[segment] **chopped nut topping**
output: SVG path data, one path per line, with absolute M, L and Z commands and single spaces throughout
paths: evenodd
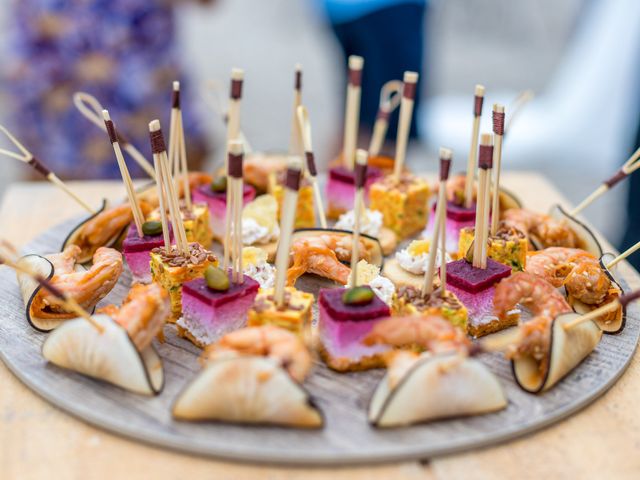
M 215 255 L 211 252 L 205 249 L 201 244 L 195 242 L 189 244 L 189 255 L 185 256 L 177 247 L 176 245 L 172 245 L 170 251 L 167 253 L 164 247 L 156 247 L 150 251 L 159 255 L 163 263 L 165 263 L 172 267 L 178 267 L 190 265 L 199 265 L 207 261 L 212 262 L 216 259 Z
M 446 295 L 443 299 L 440 289 L 435 290 L 431 295 L 424 297 L 419 289 L 411 286 L 403 286 L 398 289 L 398 297 L 412 304 L 417 308 L 421 310 L 429 308 L 440 308 L 444 306 L 456 310 L 462 307 L 459 301 L 450 292 L 446 292 Z

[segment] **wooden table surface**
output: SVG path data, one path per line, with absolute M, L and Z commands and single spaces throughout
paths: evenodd
M 593 404 L 570 418 L 546 429 L 507 444 L 426 461 L 355 468 L 311 469 L 292 469 L 275 466 L 239 464 L 185 455 L 133 442 L 92 427 L 51 406 L 23 386 L 4 366 L 0 365 L 0 479 L 53 478 L 57 479 L 148 478 L 156 480 L 168 478 L 259 479 L 395 479 L 406 478 L 437 479 L 466 478 L 483 479 L 506 478 L 640 478 L 640 414 L 637 407 L 640 396 L 640 359 L 636 353 L 628 370 L 611 390 Z M 49 227 L 70 217 L 82 215 L 82 210 L 60 191 L 45 183 L 15 183 L 8 188 L 0 208 L 0 236 L 20 246 Z M 560 193 L 538 174 L 521 173 L 504 174 L 504 185 L 518 195 L 529 208 L 544 211 L 553 203 L 564 201 Z M 113 182 L 70 182 L 71 187 L 94 205 L 103 197 L 120 198 L 124 196 L 123 185 Z M 640 288 L 640 277 L 627 263 L 620 264 L 620 271 L 634 288 Z

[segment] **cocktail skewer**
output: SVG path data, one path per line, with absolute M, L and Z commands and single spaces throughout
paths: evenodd
M 287 169 L 284 187 L 284 192 L 283 209 L 280 226 L 280 236 L 276 256 L 276 275 L 274 289 L 274 299 L 277 306 L 282 309 L 285 300 L 284 296 L 291 244 L 291 239 L 294 225 L 296 209 L 301 178 L 301 166 L 298 159 L 292 159 Z
M 107 110 L 103 110 L 102 114 L 108 136 L 113 148 L 117 161 L 132 212 L 134 221 L 138 235 L 141 239 L 144 236 L 142 228 L 144 221 L 144 215 L 141 209 L 135 193 L 135 189 L 124 158 L 121 149 L 117 136 L 115 126 Z
M 356 152 L 356 162 L 354 172 L 355 193 L 354 204 L 354 226 L 352 234 L 351 272 L 350 286 L 357 287 L 357 267 L 359 260 L 359 254 L 360 232 L 361 218 L 364 201 L 364 186 L 366 178 L 367 170 L 368 154 L 366 150 L 358 149 Z
M 427 268 L 424 275 L 424 281 L 422 287 L 422 297 L 430 295 L 433 291 L 436 260 L 440 249 L 442 253 L 440 265 L 441 271 L 441 276 L 443 287 L 446 280 L 445 253 L 445 238 L 443 235 L 445 228 L 445 220 L 447 202 L 446 195 L 446 185 L 448 178 L 452 154 L 451 150 L 444 148 L 440 148 L 440 167 L 439 188 L 431 242 L 429 249 Z M 442 279 L 442 273 L 444 273 L 444 279 Z
M 397 133 L 396 148 L 394 166 L 394 177 L 399 181 L 404 166 L 409 135 L 418 80 L 419 76 L 417 72 L 406 71 L 403 77 L 403 91 L 400 106 L 400 113 Z
M 291 132 L 290 136 L 289 151 L 290 155 L 297 155 L 302 156 L 303 144 L 301 140 L 301 127 L 298 118 L 297 110 L 302 103 L 302 67 L 300 64 L 296 64 L 295 68 L 294 83 L 294 94 L 292 116 Z
M 317 179 L 317 170 L 312 146 L 312 142 L 310 122 L 308 116 L 308 111 L 304 105 L 299 105 L 297 109 L 297 116 L 305 153 L 307 171 L 309 175 L 309 181 L 311 182 L 314 194 L 315 203 L 321 227 L 327 229 L 327 224 L 326 217 L 322 199 L 322 194 Z
M 73 103 L 80 112 L 86 118 L 99 128 L 106 132 L 105 127 L 102 117 L 102 113 L 103 107 L 95 97 L 85 92 L 76 92 L 73 96 Z M 122 133 L 116 130 L 117 137 L 121 146 L 147 174 L 150 178 L 155 179 L 155 172 L 153 167 L 142 153 L 122 135 Z
M 8 129 L 0 124 L 0 129 L 21 153 L 17 153 L 4 149 L 0 149 L 0 153 L 11 158 L 17 159 L 29 165 L 42 175 L 49 181 L 62 190 L 68 195 L 77 203 L 91 214 L 97 213 L 89 204 L 82 199 L 72 190 L 53 172 L 38 159 L 20 142 L 16 138 Z
M 502 145 L 504 133 L 504 129 L 505 113 L 504 106 L 500 104 L 494 104 L 492 115 L 494 138 L 493 165 L 494 174 L 492 191 L 493 191 L 491 214 L 491 235 L 495 235 L 497 231 L 500 218 L 500 194 L 499 194 L 501 167 L 502 149 Z
M 352 169 L 354 168 L 355 156 L 357 145 L 357 140 L 359 125 L 362 71 L 364 60 L 361 56 L 351 55 L 348 60 L 348 75 L 347 96 L 345 110 L 344 141 L 343 148 L 343 164 Z
M 473 203 L 473 196 L 474 174 L 477 159 L 479 130 L 485 91 L 485 87 L 479 84 L 475 86 L 474 100 L 473 121 L 469 155 L 468 159 L 465 186 L 465 193 L 464 204 L 466 208 L 470 209 Z
M 369 148 L 369 154 L 371 157 L 378 156 L 383 145 L 387 133 L 390 115 L 400 104 L 403 83 L 398 80 L 391 80 L 383 85 L 380 94 L 380 102 L 373 130 Z

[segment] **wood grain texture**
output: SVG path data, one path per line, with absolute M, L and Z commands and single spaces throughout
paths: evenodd
M 33 396 L 3 370 L 0 375 L 3 386 L 2 404 L 3 422 L 0 437 L 3 447 L 0 453 L 1 477 L 6 478 L 40 476 L 47 472 L 60 472 L 62 478 L 75 476 L 90 464 L 98 468 L 91 468 L 97 478 L 127 473 L 136 476 L 164 477 L 207 474 L 217 478 L 296 478 L 304 474 L 299 470 L 244 466 L 191 458 L 125 441 L 89 427 L 61 414 Z M 633 413 L 631 394 L 639 383 L 636 359 L 631 369 L 604 399 L 608 399 L 617 391 L 622 396 L 611 401 L 602 401 L 559 426 L 505 446 L 434 460 L 425 469 L 415 462 L 375 469 L 320 470 L 304 473 L 305 478 L 323 478 L 329 475 L 339 478 L 387 478 L 394 476 L 417 478 L 423 476 L 452 477 L 471 472 L 479 478 L 495 478 L 512 475 L 527 478 L 538 473 L 554 474 L 578 472 L 596 475 L 589 466 L 608 467 L 607 474 L 622 474 L 637 471 L 638 422 Z M 79 212 L 72 203 L 65 205 L 65 199 L 50 188 L 42 185 L 19 185 L 8 191 L 9 202 L 4 202 L 1 216 L 2 235 L 20 243 L 48 226 Z M 550 202 L 559 199 L 556 192 L 537 176 L 506 175 L 505 184 L 520 193 L 527 205 L 544 210 Z M 97 188 L 94 184 L 81 186 L 81 190 L 97 199 L 97 193 L 109 191 L 116 193 L 122 189 L 114 185 Z M 638 286 L 637 275 L 624 264 L 625 277 Z M 597 408 L 601 415 L 595 420 L 589 412 Z M 550 451 L 554 451 L 549 462 L 540 462 Z M 596 430 L 599 437 L 590 440 L 587 434 Z M 19 229 L 6 229 L 6 225 L 20 225 Z M 579 433 L 581 437 L 566 439 L 573 433 Z M 557 461 L 565 458 L 581 461 Z M 583 451 L 594 453 L 584 457 Z M 519 455 L 512 455 L 512 446 Z

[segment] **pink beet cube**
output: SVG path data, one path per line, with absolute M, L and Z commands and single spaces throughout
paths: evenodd
M 511 275 L 511 267 L 495 261 L 491 259 L 487 259 L 487 269 L 476 268 L 470 263 L 463 259 L 452 262 L 447 263 L 447 284 L 472 294 L 475 294 L 492 286 L 500 280 Z
M 222 335 L 245 326 L 248 311 L 253 304 L 259 288 L 258 282 L 245 275 L 243 284 L 231 284 L 227 291 L 218 291 L 208 288 L 205 278 L 198 278 L 182 284 L 182 318 L 176 323 L 189 332 L 202 347 L 218 340 Z
M 345 365 L 350 364 L 356 367 L 364 358 L 373 357 L 389 349 L 386 345 L 367 346 L 362 343 L 363 339 L 369 334 L 375 324 L 381 319 L 390 316 L 390 308 L 379 297 L 375 296 L 372 302 L 366 305 L 360 306 L 345 305 L 342 301 L 342 296 L 346 290 L 339 288 L 335 289 L 322 289 L 319 294 L 319 327 L 321 342 L 327 354 L 333 359 Z
M 342 213 L 353 209 L 353 204 L 355 193 L 354 181 L 355 182 L 354 172 L 343 166 L 338 166 L 330 169 L 329 173 L 329 177 L 326 188 L 326 193 L 328 201 L 330 215 L 336 217 Z M 382 172 L 378 169 L 374 167 L 368 167 L 367 172 L 367 177 L 365 183 L 365 199 L 368 199 L 369 186 L 382 176 Z
M 205 203 L 209 206 L 210 220 L 210 226 L 214 237 L 220 239 L 224 238 L 226 215 L 226 192 L 213 192 L 209 185 L 203 185 L 194 191 L 192 195 L 194 203 Z M 256 193 L 255 189 L 251 185 L 244 184 L 243 193 L 243 206 L 255 199 Z
M 123 243 L 123 254 L 129 268 L 132 273 L 132 277 L 135 282 L 146 283 L 151 283 L 150 258 L 150 251 L 154 248 L 159 247 L 164 245 L 163 235 L 147 236 L 139 237 L 137 231 L 135 224 L 131 224 L 126 237 Z

